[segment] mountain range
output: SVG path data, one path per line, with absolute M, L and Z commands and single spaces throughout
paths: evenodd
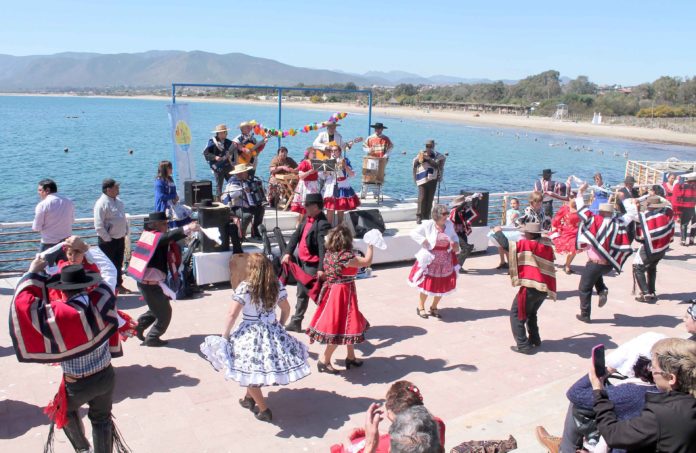
M 462 83 L 489 83 L 494 81 L 486 79 L 472 79 L 443 75 L 427 77 L 403 71 L 380 72 L 372 71 L 362 74 L 355 74 L 333 70 L 315 69 L 293 66 L 269 59 L 256 57 L 240 53 L 218 54 L 200 51 L 149 51 L 140 53 L 107 54 L 68 52 L 50 55 L 15 56 L 0 54 L 0 91 L 43 91 L 133 88 L 148 89 L 169 87 L 172 82 L 191 83 L 278 85 L 292 86 L 301 83 L 308 85 L 343 84 L 351 82 L 363 87 L 375 86 L 393 86 L 404 83 L 431 85 L 446 85 Z M 507 79 L 504 83 L 516 83 Z

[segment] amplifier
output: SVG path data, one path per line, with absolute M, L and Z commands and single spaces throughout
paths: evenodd
M 366 210 L 359 210 L 349 211 L 345 221 L 353 233 L 355 238 L 362 238 L 366 232 L 372 229 L 377 229 L 383 234 L 385 230 L 385 223 L 378 209 L 370 209 Z
M 189 180 L 184 182 L 184 196 L 185 204 L 193 208 L 198 203 L 205 199 L 214 200 L 211 180 L 203 180 L 193 181 Z
M 220 233 L 221 244 L 218 244 L 204 235 L 202 237 L 202 253 L 221 252 L 229 251 L 230 245 L 230 208 L 224 205 L 220 205 L 216 207 L 200 207 L 198 211 L 198 218 L 200 226 L 204 228 L 217 227 Z

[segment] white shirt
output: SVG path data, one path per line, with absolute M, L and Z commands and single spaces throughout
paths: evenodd
M 119 198 L 112 198 L 105 194 L 102 194 L 95 204 L 94 209 L 94 224 L 96 232 L 103 241 L 108 242 L 114 239 L 119 239 L 124 237 L 127 233 L 128 229 L 124 204 Z
M 35 216 L 31 230 L 41 232 L 41 242 L 45 244 L 54 244 L 60 242 L 72 235 L 72 227 L 74 220 L 74 206 L 71 200 L 56 193 L 50 193 L 42 201 L 38 203 L 35 209 Z
M 326 147 L 330 141 L 329 139 L 329 135 L 327 131 L 321 131 L 313 142 L 313 147 L 320 150 L 324 151 Z M 335 131 L 333 140 L 339 147 L 343 148 L 344 143 L 341 134 Z

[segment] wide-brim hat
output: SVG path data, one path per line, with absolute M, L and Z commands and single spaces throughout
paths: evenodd
M 89 249 L 89 245 L 84 242 L 79 236 L 73 235 L 68 238 L 64 241 L 67 248 L 71 249 L 76 250 L 82 253 L 86 253 Z
M 388 129 L 388 127 L 384 126 L 383 123 L 379 122 L 377 122 L 371 125 L 370 124 L 370 128 L 373 128 L 378 129 L 376 128 L 384 129 Z
M 425 142 L 425 146 L 427 147 L 428 146 L 435 146 L 435 140 L 431 139 Z
M 229 175 L 233 175 L 242 173 L 247 172 L 252 169 L 253 169 L 253 166 L 250 166 L 246 164 L 238 164 L 237 166 L 236 164 L 232 171 L 229 172 Z
M 305 196 L 304 205 L 306 206 L 312 204 L 316 204 L 322 206 L 323 204 L 323 198 L 321 194 L 310 193 Z
M 543 229 L 540 223 L 534 222 L 526 222 L 518 227 L 518 230 L 523 233 L 542 234 L 548 233 L 549 231 Z
M 215 127 L 215 130 L 211 131 L 211 132 L 216 134 L 219 133 L 224 132 L 228 132 L 229 130 L 225 124 L 220 124 Z
M 332 126 L 336 126 L 337 127 L 341 125 L 338 122 L 334 121 L 327 121 L 325 124 L 326 127 Z
M 55 275 L 48 280 L 46 284 L 47 288 L 52 288 L 60 290 L 70 290 L 86 288 L 95 285 L 101 281 L 101 277 L 98 273 L 92 272 L 86 272 L 82 265 L 69 265 L 64 267 L 60 273 Z
M 642 202 L 642 207 L 648 209 L 658 209 L 663 208 L 669 205 L 661 197 L 657 196 L 650 196 Z
M 557 172 L 555 172 L 550 169 L 543 169 L 541 174 L 539 175 L 541 176 L 554 174 Z
M 456 197 L 450 202 L 449 207 L 452 208 L 459 206 L 464 203 L 466 202 L 467 196 L 465 195 L 460 195 Z
M 600 212 L 604 212 L 613 213 L 615 209 L 613 204 L 611 203 L 600 203 L 598 207 L 598 211 Z
M 254 124 L 250 121 L 244 121 L 240 123 L 239 126 L 240 129 L 244 127 L 253 127 Z
M 167 221 L 168 219 L 165 211 L 158 211 L 156 212 L 151 212 L 145 220 L 146 223 L 158 222 L 163 221 Z

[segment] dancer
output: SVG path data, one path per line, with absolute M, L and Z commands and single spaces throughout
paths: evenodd
M 510 349 L 515 352 L 526 354 L 534 354 L 534 347 L 539 347 L 541 343 L 537 318 L 537 313 L 547 296 L 556 301 L 556 282 L 554 262 L 555 258 L 551 241 L 541 235 L 547 231 L 542 230 L 540 224 L 528 222 L 520 228 L 525 237 L 516 242 L 508 241 L 499 226 L 494 229 L 497 241 L 509 252 L 510 274 L 513 286 L 521 286 L 513 301 L 510 314 L 510 320 L 513 336 L 517 344 Z
M 144 230 L 136 245 L 129 265 L 128 272 L 138 283 L 138 288 L 148 306 L 148 311 L 139 316 L 136 334 L 144 346 L 157 347 L 165 346 L 168 342 L 160 338 L 166 331 L 171 320 L 172 314 L 170 299 L 175 299 L 176 295 L 165 283 L 168 270 L 168 262 L 171 258 L 170 249 L 170 244 L 177 242 L 193 232 L 200 230 L 197 222 L 190 223 L 181 228 L 176 228 L 168 231 L 165 212 L 152 212 L 145 221 Z M 145 330 L 154 324 L 154 325 L 145 338 Z
M 310 193 L 305 198 L 305 203 L 306 216 L 298 226 L 289 241 L 282 262 L 289 261 L 297 249 L 297 256 L 301 270 L 310 275 L 316 275 L 320 278 L 323 277 L 323 269 L 325 250 L 325 237 L 331 227 L 323 212 L 323 199 L 319 193 Z M 298 281 L 297 288 L 297 300 L 295 313 L 286 327 L 287 331 L 302 332 L 301 324 L 309 302 L 308 288 Z
M 460 253 L 458 254 L 459 274 L 468 273 L 463 267 L 465 261 L 474 248 L 474 245 L 468 243 L 468 236 L 472 231 L 472 222 L 478 217 L 478 213 L 473 209 L 472 204 L 480 198 L 480 194 L 468 195 L 461 195 L 455 198 L 450 204 L 449 220 L 453 223 L 455 231 L 459 239 Z
M 318 194 L 319 190 L 318 171 L 313 168 L 312 161 L 316 156 L 316 152 L 314 148 L 308 147 L 305 152 L 303 161 L 298 165 L 297 169 L 299 178 L 299 182 L 296 188 L 290 209 L 291 211 L 299 213 L 297 224 L 298 225 L 303 221 L 305 213 L 305 199 L 308 194 Z
M 433 207 L 431 213 L 432 219 L 425 222 L 411 232 L 411 238 L 421 246 L 408 278 L 409 285 L 418 288 L 420 292 L 417 313 L 420 317 L 426 319 L 430 316 L 442 318 L 437 307 L 442 297 L 455 291 L 458 266 L 457 255 L 460 251 L 459 240 L 452 223 L 448 218 L 448 211 L 446 207 L 438 204 Z M 428 296 L 433 296 L 433 301 L 428 312 L 424 309 Z
M 641 243 L 633 265 L 633 275 L 641 293 L 635 298 L 635 301 L 653 303 L 657 300 L 656 283 L 657 265 L 665 255 L 674 234 L 674 215 L 667 202 L 659 196 L 650 196 L 645 201 L 639 214 L 638 223 L 636 230 L 636 240 Z
M 110 358 L 122 355 L 121 345 L 117 336 L 118 320 L 115 308 L 116 298 L 109 285 L 105 284 L 97 273 L 87 273 L 81 265 L 66 265 L 59 274 L 49 279 L 43 272 L 47 262 L 40 256 L 32 261 L 28 271 L 18 282 L 10 308 L 10 333 L 19 362 L 48 363 L 59 362 L 64 374 L 60 388 L 53 401 L 46 409 L 51 425 L 45 451 L 52 451 L 54 428 L 63 429 L 76 452 L 112 453 L 114 444 L 119 452 L 128 451 L 112 421 L 112 408 L 115 377 Z M 85 436 L 79 410 L 85 404 L 89 405 L 88 416 L 92 425 L 92 447 Z M 47 288 L 63 291 L 68 301 L 47 299 Z M 109 339 L 115 335 L 115 346 L 109 347 Z M 47 328 L 37 329 L 38 324 Z
M 552 225 L 554 233 L 553 238 L 553 244 L 557 253 L 566 255 L 564 267 L 564 272 L 569 275 L 573 273 L 570 265 L 580 249 L 577 248 L 576 240 L 580 219 L 577 214 L 576 203 L 574 199 L 564 203 L 561 208 L 555 215 L 552 221 Z
M 262 387 L 274 385 L 286 385 L 310 375 L 307 347 L 296 339 L 285 332 L 283 325 L 290 313 L 290 309 L 285 288 L 279 283 L 270 260 L 262 254 L 254 253 L 249 256 L 247 278 L 236 287 L 225 324 L 222 336 L 207 336 L 200 347 L 201 352 L 217 371 L 224 371 L 225 379 L 236 381 L 247 390 L 244 398 L 238 401 L 241 406 L 252 411 L 258 420 L 270 422 L 272 418 L 272 413 L 263 396 Z M 241 312 L 243 320 L 235 330 L 230 332 Z M 280 307 L 280 319 L 276 318 L 276 307 Z
M 324 260 L 325 279 L 317 309 L 307 330 L 311 344 L 315 341 L 327 345 L 322 358 L 317 364 L 319 373 L 340 374 L 332 365 L 331 358 L 338 345 L 347 345 L 347 353 L 345 361 L 346 369 L 363 366 L 363 361 L 356 358 L 354 345 L 364 341 L 364 335 L 370 325 L 359 310 L 354 280 L 359 268 L 371 266 L 373 254 L 373 246 L 369 244 L 364 258 L 356 255 L 353 250 L 353 238 L 351 232 L 345 225 L 340 224 L 328 232 L 326 239 L 326 254 Z
M 591 300 L 593 287 L 598 291 L 600 308 L 606 304 L 608 299 L 608 289 L 604 283 L 603 276 L 609 273 L 613 269 L 620 272 L 624 264 L 633 251 L 630 245 L 632 240 L 628 228 L 635 218 L 633 213 L 628 213 L 620 217 L 613 217 L 614 209 L 611 203 L 600 204 L 598 215 L 592 214 L 588 207 L 584 205 L 583 197 L 588 186 L 586 182 L 579 188 L 576 200 L 580 221 L 578 235 L 578 242 L 590 244 L 587 250 L 588 258 L 579 283 L 580 303 L 581 313 L 575 317 L 585 323 L 591 323 Z
M 546 215 L 543 204 L 543 200 L 544 196 L 542 192 L 534 191 L 529 196 L 528 201 L 529 205 L 525 209 L 522 215 L 515 220 L 515 226 L 519 227 L 527 223 L 540 223 L 542 230 L 550 230 L 551 226 L 551 217 Z
M 332 143 L 325 149 L 331 153 L 331 158 L 336 160 L 336 172 L 327 172 L 327 177 L 324 188 L 324 207 L 327 212 L 327 219 L 333 226 L 335 216 L 337 219 L 337 224 L 342 224 L 345 211 L 353 210 L 360 206 L 360 200 L 351 185 L 350 178 L 355 176 L 350 160 L 346 157 L 343 157 L 341 148 L 335 143 Z
M 668 173 L 666 176 L 666 181 L 662 183 L 662 187 L 664 191 L 664 197 L 673 205 L 673 194 L 674 186 L 676 182 L 677 176 L 675 173 Z
M 696 208 L 696 175 L 692 175 L 687 177 L 684 183 L 675 184 L 673 188 L 673 200 L 672 202 L 674 210 L 679 212 L 680 233 L 682 246 L 687 246 L 687 236 L 689 240 L 688 245 L 693 245 L 696 234 L 696 226 L 692 226 L 690 232 L 688 232 L 690 223 L 696 223 L 695 206 Z

